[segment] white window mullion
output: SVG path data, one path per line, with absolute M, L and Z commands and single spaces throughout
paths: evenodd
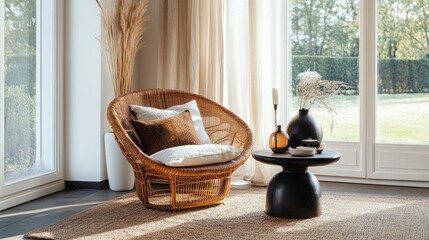
M 55 65 L 52 72 L 54 80 L 53 83 L 53 95 L 54 97 L 53 112 L 55 112 L 53 119 L 53 128 L 54 130 L 53 135 L 53 139 L 55 146 L 53 152 L 53 156 L 56 164 L 55 169 L 57 169 L 59 175 L 59 179 L 63 179 L 63 135 L 64 131 L 63 120 L 64 111 L 63 100 L 63 41 L 63 18 L 64 14 L 63 1 L 54 1 L 53 6 L 53 12 L 52 18 L 53 26 L 53 41 L 56 45 L 56 49 L 53 53 L 54 65 Z
M 40 64 L 40 74 L 37 75 L 42 79 L 53 79 L 50 81 L 38 81 L 38 85 L 41 92 L 38 96 L 39 107 L 37 113 L 40 120 L 40 128 L 38 132 L 39 135 L 38 140 L 40 140 L 40 148 L 41 154 L 38 155 L 41 168 L 47 171 L 55 170 L 53 164 L 53 146 L 55 145 L 53 141 L 53 128 L 54 124 L 53 121 L 55 110 L 53 107 L 55 104 L 54 94 L 52 86 L 54 81 L 54 63 L 55 51 L 50 47 L 55 44 L 54 37 L 54 23 L 52 7 L 53 3 L 49 3 L 41 0 L 40 5 L 43 10 L 52 14 L 44 14 L 40 15 L 40 30 L 38 31 L 41 35 L 39 44 L 40 52 L 38 60 L 44 64 Z
M 5 90 L 4 92 L 5 74 L 5 57 L 4 26 L 5 20 L 4 10 L 5 6 L 4 4 L 4 0 L 0 0 L 0 191 L 4 184 L 4 180 L 5 176 L 4 171 L 5 150 L 4 135 L 4 96 Z
M 362 6 L 360 55 L 361 53 L 360 68 L 361 73 L 360 78 L 360 88 L 365 91 L 361 91 L 361 128 L 360 130 L 361 142 L 367 144 L 362 144 L 367 161 L 363 162 L 367 164 L 367 177 L 370 176 L 374 169 L 374 160 L 374 151 L 376 135 L 376 117 L 377 85 L 377 14 L 377 8 L 376 1 L 370 0 L 362 0 L 361 2 Z
M 41 33 L 42 28 L 42 24 L 41 17 L 42 17 L 41 10 L 42 10 L 41 1 L 36 1 L 36 97 L 36 119 L 37 123 L 41 123 L 42 121 L 40 111 L 42 107 L 41 98 L 42 94 L 41 83 L 41 64 L 43 61 L 41 56 L 42 50 L 41 45 L 42 31 Z M 36 164 L 41 168 L 43 167 L 41 161 L 42 156 L 41 145 L 42 140 L 41 136 L 41 124 L 36 124 Z

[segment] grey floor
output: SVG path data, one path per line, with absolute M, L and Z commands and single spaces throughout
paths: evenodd
M 75 190 L 71 191 L 63 191 L 29 202 L 0 212 L 0 239 L 22 239 L 23 234 L 36 228 L 48 225 L 66 217 L 101 203 L 122 195 L 127 192 L 113 192 L 109 190 Z M 373 194 L 391 196 L 417 198 L 429 199 L 429 189 L 425 188 L 416 188 L 354 184 L 325 182 L 321 182 L 322 192 L 335 192 L 358 193 Z
M 128 192 L 115 192 L 108 190 L 64 190 L 29 202 L 0 212 L 0 239 L 22 239 L 22 236 L 33 229 L 48 225 L 56 222 L 66 217 L 127 193 Z

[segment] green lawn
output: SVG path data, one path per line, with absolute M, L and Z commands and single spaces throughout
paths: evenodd
M 408 143 L 429 144 L 429 94 L 384 94 L 378 96 L 377 115 L 377 141 L 389 143 Z M 330 131 L 332 119 L 326 110 L 313 107 L 310 112 L 321 122 L 324 130 L 324 139 L 334 140 L 359 141 L 359 96 L 337 96 L 332 99 L 334 104 L 338 107 L 337 115 L 334 116 L 333 127 Z M 295 98 L 292 103 L 292 109 L 291 114 L 297 111 Z

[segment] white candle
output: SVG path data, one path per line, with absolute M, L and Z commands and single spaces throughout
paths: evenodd
M 272 93 L 273 103 L 274 105 L 278 105 L 278 96 L 279 98 L 278 93 L 278 89 L 276 88 L 272 88 Z

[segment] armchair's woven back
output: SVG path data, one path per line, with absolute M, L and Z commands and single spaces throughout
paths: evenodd
M 132 129 L 130 122 L 132 115 L 129 105 L 133 104 L 152 107 L 161 109 L 165 109 L 172 106 L 183 104 L 195 99 L 200 111 L 206 131 L 211 139 L 212 143 L 233 145 L 237 147 L 243 147 L 248 139 L 248 131 L 243 131 L 243 127 L 248 128 L 246 124 L 233 113 L 216 103 L 199 95 L 173 90 L 151 89 L 130 93 L 118 98 L 119 99 L 118 104 L 114 110 L 120 118 L 122 126 L 127 130 Z

